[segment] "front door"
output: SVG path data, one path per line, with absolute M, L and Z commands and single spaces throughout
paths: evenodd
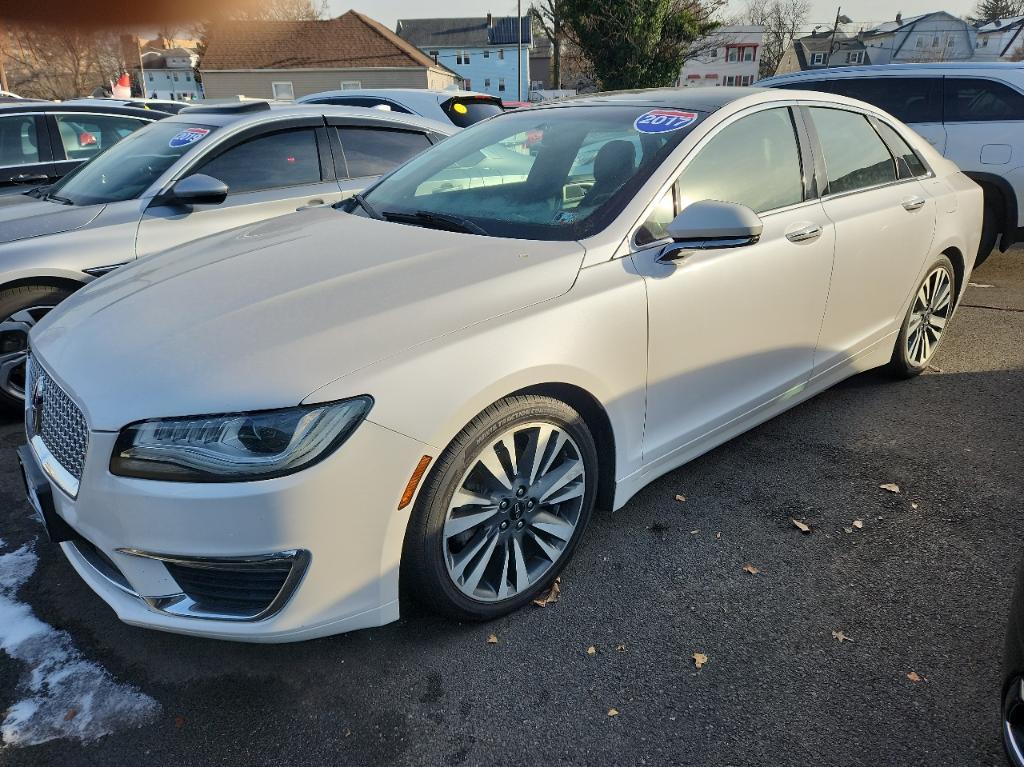
M 774 107 L 741 117 L 712 134 L 681 173 L 674 187 L 675 204 L 664 199 L 635 238 L 633 259 L 647 283 L 649 310 L 649 364 L 644 463 L 665 457 L 712 431 L 743 420 L 746 414 L 804 384 L 809 377 L 826 300 L 833 257 L 834 227 L 804 182 L 799 144 L 790 108 Z M 730 249 L 696 250 L 679 261 L 660 263 L 664 226 L 675 211 L 704 198 L 743 204 L 760 214 L 765 228 L 757 244 Z
M 151 205 L 144 213 L 138 231 L 137 254 L 143 256 L 228 229 L 294 212 L 299 208 L 332 204 L 343 197 L 332 167 L 321 169 L 321 156 L 330 157 L 330 150 L 322 153 L 318 147 L 317 130 L 312 127 L 296 127 L 262 134 L 230 147 L 210 158 L 203 158 L 185 174 L 202 173 L 223 181 L 229 188 L 228 198 L 220 205 L 197 205 L 190 208 L 170 205 Z

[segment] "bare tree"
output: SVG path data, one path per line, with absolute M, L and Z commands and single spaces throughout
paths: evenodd
M 784 54 L 799 30 L 805 25 L 810 9 L 809 0 L 748 0 L 745 17 L 747 23 L 764 27 L 764 38 L 759 73 L 762 78 L 774 75 Z
M 259 20 L 278 21 L 301 20 L 314 20 L 323 18 L 327 13 L 327 0 L 264 0 L 263 2 L 247 4 L 236 9 L 230 15 L 232 19 L 241 20 Z
M 10 88 L 22 96 L 49 99 L 66 99 L 90 95 L 95 88 L 106 85 L 126 70 L 117 31 L 84 30 L 72 27 L 47 27 L 31 26 L 10 28 L 5 52 Z
M 980 0 L 972 14 L 967 17 L 970 22 L 977 25 L 981 25 L 1001 19 L 1010 18 L 1024 14 L 1024 0 Z
M 552 46 L 552 71 L 551 86 L 557 89 L 562 88 L 562 73 L 561 69 L 562 53 L 562 46 L 565 39 L 562 10 L 563 0 L 539 0 L 531 6 L 529 12 L 531 17 L 541 29 L 543 33 Z

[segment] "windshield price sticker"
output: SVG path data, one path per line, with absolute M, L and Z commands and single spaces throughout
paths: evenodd
M 634 123 L 634 129 L 639 132 L 652 134 L 672 132 L 689 126 L 698 119 L 698 114 L 694 112 L 666 109 L 656 109 L 648 112 L 637 118 Z
M 209 134 L 210 130 L 205 128 L 193 127 L 182 131 L 177 134 L 170 139 L 169 144 L 169 148 L 180 148 L 194 143 L 202 139 Z

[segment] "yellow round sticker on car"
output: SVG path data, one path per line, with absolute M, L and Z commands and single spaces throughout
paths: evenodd
M 466 114 L 468 111 L 467 107 L 463 104 L 459 103 L 455 103 L 453 106 L 454 111 L 460 114 Z

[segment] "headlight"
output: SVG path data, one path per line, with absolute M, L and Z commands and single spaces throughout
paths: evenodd
M 258 412 L 214 415 L 142 421 L 125 427 L 119 436 L 109 468 L 114 475 L 171 481 L 204 482 L 236 482 L 280 477 L 307 467 L 326 457 L 347 439 L 370 410 L 374 400 L 367 395 L 332 403 Z

